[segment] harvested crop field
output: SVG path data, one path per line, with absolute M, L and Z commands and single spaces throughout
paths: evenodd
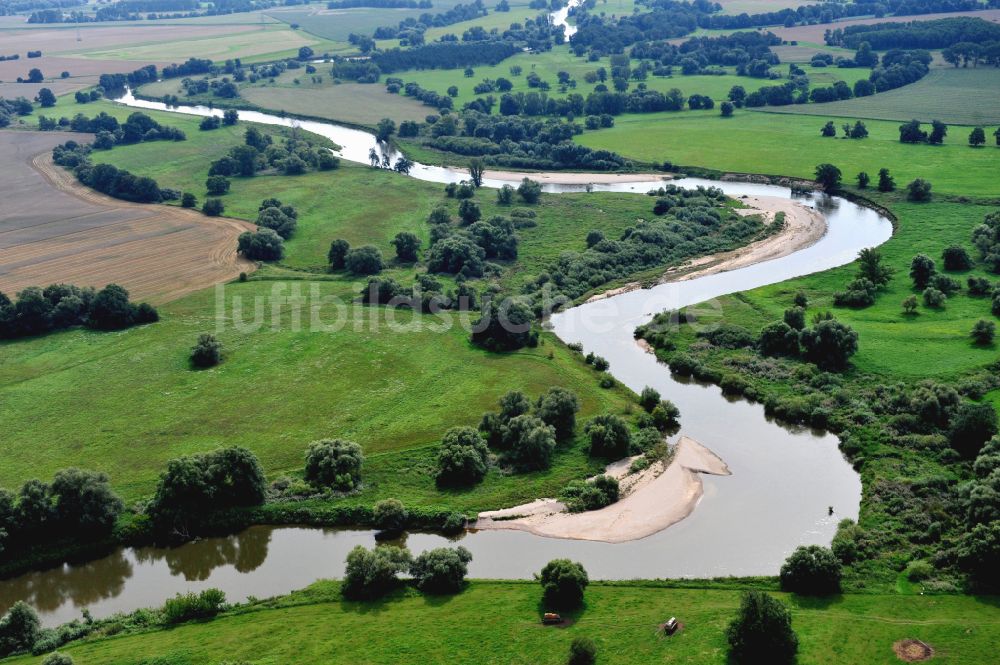
M 796 105 L 792 107 L 768 107 L 762 110 L 769 112 L 818 115 L 825 116 L 906 121 L 914 118 L 926 122 L 936 119 L 949 124 L 964 125 L 1000 125 L 1000 69 L 984 66 L 979 68 L 962 68 L 932 69 L 921 81 L 899 88 L 870 96 L 829 103 Z
M 265 86 L 244 88 L 240 93 L 243 98 L 264 108 L 283 111 L 364 125 L 374 126 L 378 119 L 387 117 L 399 122 L 405 120 L 420 120 L 433 110 L 421 104 L 412 98 L 400 94 L 394 95 L 386 92 L 384 86 L 353 83 L 336 85 L 325 85 L 318 87 Z
M 124 285 L 136 299 L 162 303 L 253 269 L 253 264 L 236 256 L 236 236 L 253 226 L 240 220 L 205 217 L 198 212 L 169 206 L 134 204 L 110 198 L 79 185 L 70 173 L 51 163 L 50 148 L 75 136 L 61 133 L 5 132 L 0 133 L 0 153 L 11 156 L 0 176 L 0 190 L 16 194 L 6 196 L 4 209 L 0 214 L 0 290 L 12 295 L 27 286 L 61 282 L 100 287 L 110 282 Z
M 58 95 L 97 85 L 100 75 L 104 73 L 126 73 L 148 64 L 165 65 L 168 61 L 98 60 L 44 55 L 40 58 L 0 61 L 0 95 L 9 98 L 20 96 L 33 99 L 41 88 L 46 87 Z M 17 77 L 26 77 L 31 68 L 39 68 L 45 77 L 45 81 L 37 84 L 21 83 L 16 82 Z M 63 71 L 69 72 L 70 76 L 66 78 L 60 77 Z

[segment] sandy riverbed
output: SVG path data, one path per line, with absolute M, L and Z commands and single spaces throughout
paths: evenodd
M 669 465 L 657 463 L 638 473 L 628 474 L 631 458 L 608 465 L 606 473 L 619 479 L 623 497 L 616 503 L 599 510 L 576 513 L 565 512 L 565 505 L 554 499 L 539 499 L 531 503 L 502 510 L 480 513 L 474 529 L 511 529 L 527 531 L 540 536 L 616 543 L 640 539 L 654 534 L 687 517 L 697 504 L 704 491 L 700 474 L 729 475 L 729 470 L 723 460 L 693 439 L 681 436 Z
M 736 210 L 741 215 L 763 214 L 767 223 L 772 223 L 778 212 L 785 212 L 785 225 L 781 231 L 739 249 L 697 258 L 666 271 L 658 283 L 687 280 L 736 269 L 786 256 L 816 243 L 825 235 L 827 228 L 825 217 L 816 210 L 796 201 L 774 196 L 747 196 L 738 199 L 748 207 Z M 635 282 L 592 296 L 587 302 L 598 300 L 642 288 L 642 284 Z
M 543 184 L 577 185 L 646 182 L 661 180 L 667 181 L 671 179 L 670 175 L 662 173 L 651 174 L 627 173 L 582 173 L 566 172 L 540 173 L 497 171 L 487 170 L 484 174 L 484 178 L 511 181 L 518 181 L 526 177 Z

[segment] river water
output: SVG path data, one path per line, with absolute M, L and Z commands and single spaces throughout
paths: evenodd
M 731 476 L 703 476 L 704 495 L 691 516 L 669 528 L 639 541 L 615 544 L 545 538 L 518 531 L 472 531 L 455 540 L 432 534 L 409 533 L 404 542 L 414 553 L 457 541 L 474 553 L 469 575 L 481 578 L 526 578 L 556 556 L 581 561 L 594 579 L 616 579 L 775 574 L 782 560 L 799 544 L 829 544 L 839 519 L 857 518 L 861 492 L 860 479 L 838 450 L 836 436 L 821 432 L 784 426 L 765 416 L 763 406 L 723 395 L 719 388 L 673 377 L 667 368 L 635 344 L 632 330 L 662 310 L 701 303 L 702 320 L 725 315 L 714 298 L 846 264 L 863 248 L 880 245 L 891 236 L 891 222 L 875 212 L 842 199 L 816 194 L 797 199 L 825 214 L 829 230 L 818 243 L 790 255 L 737 270 L 623 294 L 573 308 L 551 317 L 552 330 L 565 342 L 577 342 L 611 362 L 611 374 L 635 391 L 650 385 L 681 408 L 681 434 L 692 437 L 719 455 L 733 472 Z M 233 601 L 281 594 L 342 573 L 346 553 L 357 544 L 374 545 L 373 531 L 285 527 L 254 527 L 231 537 L 206 539 L 171 549 L 123 548 L 102 559 L 28 574 L 0 583 L 0 609 L 21 598 L 36 606 L 46 626 L 76 618 L 85 606 L 96 616 L 160 604 L 175 593 L 218 587 Z M 258 112 L 240 111 L 240 120 L 296 127 L 327 137 L 341 146 L 341 158 L 367 164 L 369 149 L 392 150 L 377 143 L 370 133 L 330 123 L 294 120 Z M 676 184 L 719 186 L 730 195 L 793 196 L 788 187 L 685 179 Z M 409 177 L 441 183 L 466 179 L 464 170 L 416 164 Z M 221 114 L 206 107 L 169 107 L 127 95 L 119 101 L 129 106 L 197 115 Z M 594 183 L 593 190 L 643 193 L 663 181 L 653 177 L 647 182 Z M 545 184 L 547 192 L 578 192 L 585 186 Z M 499 187 L 505 180 L 486 179 L 487 187 Z

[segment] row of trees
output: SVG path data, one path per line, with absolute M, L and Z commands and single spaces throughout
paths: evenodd
M 44 288 L 28 287 L 18 293 L 15 302 L 0 291 L 0 339 L 6 339 L 43 334 L 50 331 L 82 326 L 100 330 L 115 330 L 157 321 L 159 317 L 156 309 L 146 303 L 135 304 L 130 301 L 128 291 L 116 284 L 109 284 L 99 291 L 91 287 L 80 287 L 64 284 L 54 284 Z
M 79 144 L 72 140 L 53 148 L 53 162 L 72 170 L 80 182 L 100 192 L 116 198 L 141 203 L 157 203 L 163 200 L 166 189 L 162 191 L 154 179 L 144 176 L 136 176 L 127 171 L 108 164 L 93 165 L 90 160 L 90 146 Z
M 71 119 L 62 118 L 58 121 L 39 115 L 39 129 L 43 131 L 61 129 L 68 129 L 75 132 L 90 133 L 96 134 L 92 145 L 93 149 L 108 150 L 117 145 L 124 145 L 161 140 L 180 141 L 186 140 L 186 135 L 182 130 L 161 125 L 145 113 L 135 112 L 129 115 L 125 122 L 121 123 L 114 117 L 102 112 L 90 119 L 80 112 Z

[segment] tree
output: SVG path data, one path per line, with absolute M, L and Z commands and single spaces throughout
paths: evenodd
M 485 167 L 481 159 L 476 158 L 470 161 L 468 169 L 472 184 L 477 188 L 482 187 Z
M 902 304 L 905 314 L 909 315 L 913 315 L 916 311 L 918 306 L 918 302 L 916 296 L 911 295 L 904 299 Z
M 202 212 L 207 216 L 221 216 L 225 211 L 225 206 L 221 199 L 215 198 L 207 198 L 202 206 Z
M 576 414 L 580 408 L 579 401 L 575 393 L 560 387 L 552 387 L 544 394 L 539 397 L 535 406 L 535 414 L 546 424 L 554 427 L 556 439 L 560 441 L 570 439 L 574 434 L 576 423 Z
M 723 101 L 720 106 L 720 115 L 725 118 L 733 117 L 734 112 L 734 104 L 729 101 Z
M 874 248 L 865 248 L 860 250 L 858 255 L 859 267 L 859 277 L 869 280 L 876 286 L 884 286 L 888 284 L 892 277 L 894 270 L 889 266 L 883 263 L 883 258 L 879 250 Z
M 200 334 L 196 344 L 192 349 L 190 358 L 193 366 L 204 368 L 211 367 L 219 364 L 222 359 L 222 344 L 212 334 Z
M 134 309 L 129 300 L 129 295 L 127 290 L 117 284 L 110 284 L 97 293 L 90 305 L 89 326 L 101 330 L 114 330 L 126 328 L 134 323 Z M 19 299 L 18 305 L 22 304 Z
M 458 213 L 464 225 L 470 225 L 480 220 L 482 216 L 481 210 L 477 202 L 470 199 L 465 199 L 460 202 L 458 209 Z
M 581 564 L 565 559 L 556 559 L 549 562 L 536 577 L 543 587 L 543 601 L 547 608 L 572 610 L 579 607 L 583 604 L 584 592 L 589 583 L 587 572 Z
M 900 142 L 907 143 L 920 143 L 925 142 L 928 138 L 927 133 L 921 129 L 921 123 L 917 120 L 912 120 L 899 126 Z
M 862 121 L 858 120 L 851 126 L 845 124 L 845 132 L 848 137 L 852 139 L 863 139 L 868 137 L 869 133 L 865 125 Z
M 972 260 L 967 251 L 964 247 L 957 245 L 951 245 L 943 250 L 942 256 L 945 270 L 952 271 L 963 271 L 971 269 L 972 265 Z
M 868 187 L 870 180 L 870 176 L 865 172 L 863 171 L 858 173 L 856 177 L 859 189 L 865 189 Z
M 958 549 L 959 560 L 963 568 L 968 571 L 976 589 L 984 591 L 994 591 L 1000 587 L 1000 572 L 995 564 L 1000 556 L 1000 521 L 994 521 L 987 524 L 977 524 L 962 537 Z
M 509 299 L 499 304 L 495 298 L 488 301 L 483 308 L 481 317 L 473 326 L 471 336 L 472 342 L 493 352 L 513 351 L 526 346 L 533 346 L 537 344 L 537 333 L 532 330 L 532 323 L 534 319 L 534 312 L 521 301 Z M 435 249 L 452 239 L 448 238 L 436 244 Z
M 998 128 L 993 134 L 995 138 L 997 146 L 1000 146 L 1000 128 Z
M 821 130 L 821 135 L 824 137 L 835 137 L 837 132 L 836 127 L 833 121 L 827 121 Z
M 384 264 L 381 252 L 377 247 L 371 245 L 367 245 L 359 248 L 350 249 L 345 256 L 345 266 L 348 271 L 356 275 L 367 275 L 378 274 L 384 268 Z
M 230 190 L 230 182 L 226 177 L 219 175 L 215 175 L 209 177 L 206 181 L 206 189 L 208 194 L 216 196 L 225 194 Z
M 947 125 L 938 120 L 932 120 L 932 130 L 927 138 L 927 142 L 933 145 L 939 145 L 943 143 L 943 141 L 947 134 Z
M 394 171 L 401 174 L 408 175 L 414 163 L 405 156 L 399 156 L 397 159 L 393 167 Z
M 322 439 L 309 444 L 306 454 L 304 479 L 316 489 L 333 489 L 339 491 L 352 491 L 361 485 L 361 471 L 364 460 L 361 446 L 354 442 L 341 439 Z
M 918 289 L 922 289 L 926 288 L 936 273 L 936 269 L 935 262 L 929 257 L 923 254 L 918 254 L 911 260 L 910 276 L 913 281 L 914 287 Z
M 501 205 L 508 205 L 512 203 L 515 190 L 510 184 L 503 184 L 497 191 L 497 203 Z
M 888 192 L 894 191 L 895 187 L 895 183 L 893 178 L 890 174 L 889 168 L 881 168 L 879 171 L 878 191 L 885 193 Z
M 964 402 L 960 406 L 951 420 L 948 435 L 951 446 L 967 459 L 974 459 L 979 453 L 986 441 L 997 434 L 998 428 L 997 413 L 989 402 L 982 403 Z
M 800 335 L 800 341 L 805 359 L 825 370 L 840 370 L 845 368 L 851 356 L 858 350 L 858 335 L 852 328 L 834 319 L 819 321 L 812 329 L 803 330 Z
M 816 181 L 820 184 L 827 193 L 831 193 L 837 190 L 840 185 L 842 175 L 840 169 L 831 164 L 825 163 L 817 166 L 815 170 Z
M 40 69 L 36 68 L 33 68 L 29 70 L 27 81 L 29 83 L 39 83 L 44 81 L 44 77 Z
M 980 319 L 974 326 L 971 332 L 971 336 L 975 344 L 984 346 L 992 344 L 995 336 L 995 324 L 991 321 Z
M 259 227 L 268 228 L 272 230 L 284 239 L 290 238 L 297 227 L 297 216 L 293 209 L 289 206 L 280 207 L 278 206 L 266 206 L 258 213 L 257 224 Z
M 373 520 L 374 526 L 382 532 L 397 533 L 403 530 L 407 523 L 408 517 L 408 513 L 402 502 L 394 498 L 389 498 L 376 503 L 373 509 Z
M 930 286 L 923 290 L 923 298 L 925 306 L 932 308 L 943 308 L 947 300 L 947 295 L 939 289 Z
M 798 646 L 798 641 L 791 626 L 791 614 L 782 603 L 764 592 L 754 590 L 743 593 L 737 615 L 727 628 L 726 634 L 730 649 L 730 655 L 734 662 L 747 665 L 759 663 L 793 663 Z
M 758 339 L 758 348 L 763 355 L 774 356 L 786 355 L 793 356 L 799 354 L 799 331 L 781 320 L 764 326 Z
M 465 548 L 460 546 L 456 548 L 437 548 L 426 551 L 419 555 L 412 563 L 410 567 L 410 574 L 416 582 L 417 588 L 426 593 L 439 594 L 457 593 L 463 589 L 468 564 L 472 559 L 472 554 Z
M 781 589 L 807 595 L 826 595 L 838 592 L 840 588 L 841 571 L 840 562 L 831 550 L 816 545 L 799 547 L 787 558 L 780 570 Z
M 596 662 L 596 656 L 597 650 L 593 640 L 587 637 L 580 636 L 574 638 L 570 645 L 570 652 L 567 665 L 594 665 Z
M 47 108 L 54 107 L 57 101 L 56 97 L 49 88 L 41 88 L 38 93 L 36 98 L 42 107 Z
M 457 86 L 452 85 L 447 88 L 447 94 L 451 97 L 457 97 L 459 93 L 459 90 Z
M 107 474 L 70 468 L 56 472 L 49 489 L 49 495 L 55 520 L 62 535 L 80 534 L 92 538 L 103 536 L 111 532 L 124 507 L 122 500 L 112 491 Z
M 660 392 L 649 386 L 645 386 L 640 394 L 639 401 L 640 406 L 648 413 L 651 413 L 655 407 L 659 404 L 661 397 Z
M 396 123 L 392 120 L 388 118 L 384 118 L 379 120 L 376 127 L 376 137 L 379 142 L 385 142 L 389 140 L 392 135 L 396 130 Z
M 517 192 L 524 202 L 530 204 L 536 203 L 540 197 L 541 193 L 541 185 L 537 182 L 525 177 L 517 188 Z
M 224 111 L 222 123 L 223 121 L 223 125 L 230 126 L 237 124 L 239 116 L 237 109 L 228 109 Z
M 584 426 L 584 432 L 588 435 L 590 443 L 590 451 L 592 455 L 614 459 L 620 459 L 628 454 L 631 444 L 631 434 L 624 420 L 614 414 L 601 414 L 592 419 Z
M 346 240 L 340 239 L 335 239 L 331 244 L 328 254 L 328 263 L 332 271 L 344 269 L 346 262 L 346 257 L 350 249 L 350 245 Z
M 181 206 L 184 208 L 192 208 L 196 207 L 197 203 L 197 199 L 193 193 L 187 192 L 183 192 L 181 199 Z
M 370 551 L 359 544 L 348 554 L 341 591 L 346 598 L 358 600 L 378 598 L 392 589 L 398 582 L 398 575 L 408 570 L 411 563 L 411 555 L 407 550 L 393 546 L 378 546 Z
M 444 434 L 438 456 L 438 468 L 436 478 L 438 484 L 444 486 L 466 486 L 480 482 L 486 475 L 489 465 L 489 450 L 481 434 L 477 430 L 470 427 L 452 427 Z
M 907 186 L 907 197 L 909 201 L 918 202 L 925 202 L 931 200 L 931 191 L 932 187 L 930 182 L 920 178 L 910 182 Z
M 975 147 L 979 147 L 985 144 L 986 140 L 984 129 L 981 127 L 975 127 L 970 133 L 968 140 L 970 146 Z
M 394 238 L 392 242 L 395 247 L 397 257 L 399 261 L 406 262 L 412 262 L 417 260 L 417 252 L 420 245 L 420 240 L 416 235 L 410 232 L 400 232 Z
M 17 601 L 0 620 L 0 657 L 5 657 L 13 653 L 30 650 L 39 636 L 40 630 L 40 621 L 34 609 L 22 601 Z

